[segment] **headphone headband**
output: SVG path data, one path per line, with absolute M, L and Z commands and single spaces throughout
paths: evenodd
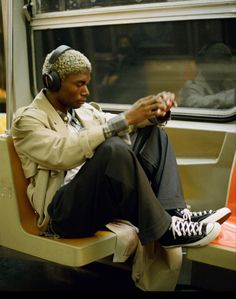
M 54 64 L 59 57 L 61 55 L 66 51 L 72 49 L 72 48 L 66 45 L 62 45 L 60 46 L 54 50 L 49 60 L 50 64 Z

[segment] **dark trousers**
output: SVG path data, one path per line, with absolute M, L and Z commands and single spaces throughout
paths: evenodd
M 156 127 L 150 127 L 140 130 L 132 136 L 133 146 L 127 146 L 120 137 L 112 137 L 98 147 L 93 157 L 87 161 L 72 181 L 58 190 L 48 208 L 48 212 L 51 217 L 51 228 L 62 237 L 81 237 L 93 235 L 98 229 L 103 229 L 108 222 L 118 218 L 127 220 L 139 228 L 139 237 L 143 245 L 159 239 L 170 225 L 171 218 L 165 210 L 185 206 L 175 158 L 168 139 L 164 131 Z
M 151 184 L 153 190 L 160 203 L 165 210 L 171 209 L 182 208 L 186 207 L 186 203 L 184 201 L 184 197 L 176 160 L 172 147 L 167 135 L 164 130 L 158 127 L 149 126 L 139 130 L 131 137 L 132 141 L 132 148 L 135 153 Z

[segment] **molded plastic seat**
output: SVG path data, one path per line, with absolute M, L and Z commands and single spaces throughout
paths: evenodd
M 3 134 L 5 132 L 6 126 L 6 114 L 4 113 L 0 113 L 0 134 Z
M 213 265 L 225 268 L 232 270 L 236 270 L 236 153 L 235 155 L 232 170 L 229 183 L 227 198 L 227 206 L 231 209 L 232 213 L 230 217 L 222 225 L 222 230 L 219 236 L 206 247 L 198 248 L 189 248 L 187 251 L 187 258 L 196 261 Z
M 61 264 L 78 267 L 106 257 L 114 253 L 116 241 L 116 235 L 108 231 L 99 231 L 93 236 L 88 238 L 70 239 L 57 239 L 40 236 L 39 231 L 36 225 L 36 216 L 28 200 L 26 192 L 28 182 L 24 176 L 20 160 L 15 150 L 11 136 L 1 135 L 0 140 L 0 217 L 1 221 L 0 234 L 0 245 L 40 258 Z

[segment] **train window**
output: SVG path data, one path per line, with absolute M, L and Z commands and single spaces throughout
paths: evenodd
M 39 13 L 45 13 L 58 11 L 73 10 L 78 9 L 95 8 L 104 7 L 117 6 L 124 5 L 145 4 L 163 2 L 183 1 L 181 0 L 49 0 L 51 1 L 45 0 L 36 0 L 34 1 L 36 9 L 36 14 Z M 192 0 L 184 0 L 187 1 L 194 1 Z
M 91 85 L 92 97 L 99 102 L 129 104 L 133 103 L 136 99 L 145 95 L 159 92 L 163 90 L 172 90 L 177 96 L 177 101 L 180 106 L 185 106 L 226 109 L 234 106 L 236 79 L 236 44 L 233 35 L 233 28 L 236 28 L 236 20 L 200 20 L 192 21 L 132 24 L 126 25 L 95 26 L 83 28 L 72 28 L 37 31 L 35 35 L 35 48 L 39 49 L 38 45 L 44 45 L 44 54 L 60 44 L 67 44 L 85 53 L 93 63 L 93 81 Z M 203 98 L 204 84 L 203 79 L 198 79 L 199 68 L 204 74 L 206 73 L 210 91 L 207 99 Z M 43 57 L 38 57 L 42 52 L 37 50 L 37 72 L 40 80 L 41 65 Z M 215 99 L 212 94 L 213 90 L 219 94 Z M 197 80 L 202 80 L 201 84 L 197 87 Z M 230 91 L 232 88 L 232 96 Z
M 2 9 L 1 3 L 0 1 L 0 113 L 6 112 L 6 78 L 5 65 L 4 50 L 3 31 Z
M 101 1 L 106 7 L 108 2 L 110 6 L 121 4 L 139 3 L 134 10 L 127 6 L 124 10 L 118 10 L 111 8 L 109 12 L 103 8 L 99 9 L 95 13 L 88 9 L 64 12 L 49 14 L 42 13 L 34 16 L 31 24 L 33 31 L 33 43 L 36 80 L 35 85 L 35 94 L 42 86 L 41 70 L 45 55 L 59 45 L 65 44 L 82 52 L 91 60 L 93 68 L 92 78 L 90 86 L 90 99 L 118 110 L 130 105 L 137 99 L 148 94 L 154 94 L 165 90 L 174 91 L 179 108 L 175 111 L 176 115 L 181 115 L 189 120 L 194 110 L 205 116 L 214 115 L 214 120 L 220 115 L 235 114 L 236 100 L 236 42 L 235 38 L 236 18 L 229 17 L 228 12 L 219 16 L 219 10 L 228 9 L 219 0 L 214 8 L 206 6 L 199 14 L 198 2 L 203 5 L 201 0 L 186 0 L 184 3 L 194 3 L 194 7 L 188 4 L 183 8 L 183 0 L 181 5 L 176 1 Z M 61 10 L 60 4 L 76 2 L 81 3 L 95 3 L 100 1 L 52 1 L 59 4 L 58 9 Z M 51 1 L 36 1 L 38 11 L 42 11 L 43 3 L 51 3 Z M 146 10 L 140 9 L 142 3 Z M 160 11 L 160 3 L 155 2 L 163 2 Z M 50 10 L 45 8 L 44 12 Z

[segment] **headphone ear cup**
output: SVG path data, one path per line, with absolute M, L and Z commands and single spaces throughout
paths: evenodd
M 43 74 L 43 80 L 44 86 L 48 89 L 52 91 L 58 91 L 60 89 L 61 85 L 61 81 L 59 75 L 56 71 L 51 71 L 51 72 Z
M 52 91 L 57 91 L 60 89 L 61 85 L 61 80 L 59 74 L 54 70 L 50 70 L 49 72 L 45 73 L 44 73 L 42 77 L 44 86 L 48 89 Z M 61 45 L 54 50 L 49 60 L 49 62 L 52 66 L 60 56 L 61 55 L 65 52 L 73 48 L 70 47 L 65 45 Z

